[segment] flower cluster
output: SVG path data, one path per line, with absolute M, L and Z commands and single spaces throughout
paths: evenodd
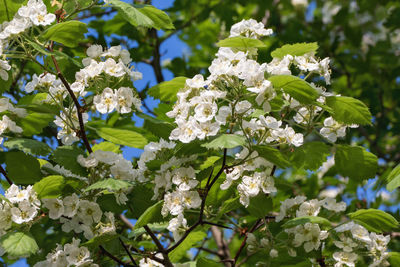
M 141 100 L 138 98 L 133 96 L 132 88 L 126 87 L 121 87 L 117 90 L 113 90 L 110 88 L 105 88 L 101 95 L 96 95 L 94 98 L 94 103 L 97 110 L 98 111 L 103 114 L 112 112 L 115 108 L 119 113 L 129 113 L 132 111 L 131 106 L 134 105 L 137 110 L 141 111 Z
M 62 224 L 62 231 L 67 232 L 73 231 L 76 233 L 83 233 L 86 239 L 90 239 L 96 236 L 104 234 L 115 234 L 114 216 L 112 212 L 104 212 L 104 221 L 101 221 L 103 214 L 98 204 L 89 200 L 81 199 L 75 194 L 62 198 L 42 199 L 43 206 L 49 210 L 48 217 L 54 220 L 59 219 Z
M 54 123 L 62 129 L 58 131 L 57 138 L 61 140 L 63 144 L 68 145 L 72 145 L 74 142 L 79 141 L 80 137 L 78 133 L 79 133 L 80 126 L 77 111 L 75 107 L 71 109 L 65 108 L 61 111 L 59 116 L 56 116 Z M 86 123 L 89 117 L 87 113 L 82 113 L 83 122 Z
M 55 21 L 56 17 L 55 14 L 47 13 L 47 9 L 45 5 L 42 0 L 29 0 L 26 6 L 23 6 L 18 9 L 17 13 L 14 17 L 10 22 L 4 22 L 0 27 L 0 42 L 5 42 L 14 36 L 23 32 L 34 25 L 37 26 L 42 26 L 49 25 Z
M 25 223 L 30 222 L 38 215 L 38 211 L 40 208 L 41 203 L 37 196 L 36 192 L 34 191 L 32 186 L 28 186 L 27 188 L 23 189 L 18 188 L 14 183 L 5 193 L 6 200 L 2 200 L 0 204 L 0 235 L 5 234 L 6 230 L 10 229 L 13 222 L 17 224 L 21 224 Z
M 354 266 L 358 258 L 358 252 L 367 249 L 368 254 L 372 256 L 373 260 L 369 267 L 380 266 L 390 266 L 387 260 L 389 254 L 387 250 L 387 246 L 390 241 L 390 235 L 385 236 L 370 232 L 362 226 L 352 221 L 350 222 L 336 227 L 335 230 L 339 235 L 339 240 L 334 241 L 334 245 L 343 251 L 333 253 L 333 257 L 336 262 L 335 267 L 346 265 L 351 267 Z
M 54 251 L 55 252 L 50 253 L 46 256 L 46 260 L 36 263 L 33 267 L 48 267 L 69 266 L 73 266 L 80 267 L 78 266 L 93 267 L 98 267 L 98 265 L 93 263 L 93 261 L 90 256 L 90 251 L 85 247 L 80 245 L 81 240 L 73 238 L 72 242 L 68 243 L 62 246 L 58 243 Z
M 357 128 L 359 126 L 355 124 L 349 125 L 345 125 L 336 121 L 331 117 L 329 117 L 324 120 L 324 127 L 320 129 L 320 134 L 332 142 L 336 142 L 338 137 L 343 137 L 346 135 L 346 131 L 347 127 L 353 128 Z

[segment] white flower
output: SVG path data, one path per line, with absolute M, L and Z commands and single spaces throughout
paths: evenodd
M 273 117 L 269 116 L 263 117 L 265 116 L 260 115 L 259 119 L 262 125 L 270 129 L 277 129 L 281 126 L 282 122 L 283 121 L 278 121 Z
M 272 29 L 266 29 L 264 28 L 264 24 L 253 19 L 248 19 L 250 20 L 243 20 L 238 23 L 234 24 L 231 28 L 229 37 L 233 37 L 242 35 L 242 36 L 255 39 L 260 37 L 263 36 L 267 36 L 272 34 L 273 33 Z
M 308 216 L 317 216 L 319 213 L 321 207 L 320 202 L 316 199 L 312 199 L 314 200 L 307 201 L 302 203 L 299 208 L 296 214 L 297 217 Z
M 92 168 L 97 166 L 98 165 L 98 161 L 95 157 L 95 155 L 96 154 L 92 153 L 86 158 L 82 155 L 78 155 L 77 160 L 78 163 L 82 166 L 86 168 Z
M 152 260 L 149 258 L 142 258 L 139 263 L 139 266 L 142 267 L 161 267 L 165 266 L 163 264 L 156 261 Z M 163 259 L 163 257 L 161 253 L 158 253 L 154 256 L 161 259 Z
M 187 221 L 184 217 L 183 214 L 179 214 L 178 216 L 170 220 L 167 229 L 173 233 L 174 239 L 176 241 L 178 241 L 181 237 L 185 227 L 187 227 Z M 179 229 L 182 228 L 184 229 Z
M 343 251 L 348 252 L 352 252 L 354 248 L 358 246 L 356 242 L 354 242 L 352 238 L 342 235 L 340 237 L 340 241 L 334 240 L 336 241 L 333 241 L 336 247 L 343 249 Z
M 291 72 L 289 68 L 290 65 L 293 60 L 293 56 L 289 55 L 287 55 L 282 58 L 284 59 L 275 58 L 269 63 L 267 64 L 266 68 L 267 72 L 273 75 L 291 75 Z
M 68 217 L 74 217 L 77 212 L 79 204 L 79 198 L 75 193 L 71 195 L 64 198 L 63 201 L 64 211 L 64 215 Z
M 200 207 L 201 201 L 201 199 L 197 191 L 183 191 L 182 194 L 182 202 L 186 209 L 194 209 Z
M 341 252 L 336 252 L 333 254 L 333 258 L 336 260 L 335 267 L 340 267 L 344 266 L 353 267 L 355 266 L 355 261 L 356 261 L 358 257 L 357 254 L 343 251 Z
M 134 99 L 132 91 L 132 89 L 128 87 L 120 87 L 116 92 L 116 104 L 117 102 L 116 108 L 119 113 L 123 113 L 122 114 L 131 112 L 131 107 L 133 103 Z
M 216 103 L 214 102 L 208 103 L 210 102 L 203 102 L 195 106 L 194 112 L 195 110 L 195 113 L 194 118 L 198 121 L 202 123 L 209 121 L 213 119 L 218 109 L 218 107 Z
M 42 199 L 43 204 L 48 210 L 49 208 L 49 217 L 54 220 L 59 218 L 63 215 L 64 211 L 63 201 L 59 199 L 55 198 L 51 199 Z
M 0 60 L 0 76 L 3 80 L 7 81 L 9 77 L 9 76 L 7 72 L 8 71 L 12 68 L 11 67 L 6 60 Z
M 103 47 L 100 45 L 92 44 L 94 45 L 92 45 L 87 49 L 86 53 L 89 57 L 94 59 L 100 57 L 100 56 L 103 52 Z
M 186 81 L 186 85 L 191 88 L 203 88 L 206 84 L 204 80 L 204 78 L 201 74 L 197 74 L 191 79 L 187 79 Z
M 66 256 L 67 262 L 68 260 L 69 265 L 80 266 L 84 265 L 85 264 L 93 262 L 90 258 L 90 253 L 88 249 L 84 246 L 79 247 L 80 241 L 80 240 L 74 238 L 72 242 L 73 243 L 65 244 L 64 247 L 64 251 Z
M 299 205 L 305 201 L 306 199 L 306 197 L 302 196 L 297 196 L 297 197 L 290 199 L 286 199 L 285 201 L 281 202 L 280 211 L 278 215 L 275 220 L 276 222 L 280 222 L 287 214 L 287 211 L 291 209 L 293 207 Z
M 258 105 L 263 105 L 263 108 L 264 112 L 269 112 L 271 111 L 271 107 L 268 101 L 274 98 L 276 94 L 274 90 L 271 82 L 267 80 L 263 80 L 261 84 L 258 84 L 254 87 L 250 87 L 246 89 L 249 91 L 258 94 L 256 98 L 256 101 Z
M 250 110 L 251 108 L 251 103 L 249 101 L 246 100 L 238 102 L 235 106 L 235 111 L 239 114 L 241 114 Z
M 18 207 L 12 207 L 11 209 L 11 213 L 12 219 L 15 223 L 20 224 L 31 221 L 32 220 L 36 217 L 37 213 L 37 207 L 32 205 L 31 204 L 28 200 L 24 200 L 18 203 Z
M 356 224 L 354 224 L 351 229 L 350 231 L 351 231 L 353 238 L 357 239 L 358 240 L 362 241 L 366 243 L 370 243 L 371 241 L 371 239 L 369 235 L 368 230 L 363 227 L 363 226 Z
M 231 116 L 232 110 L 230 106 L 223 106 L 219 108 L 218 113 L 215 118 L 216 121 L 222 125 L 225 125 L 228 117 Z
M 333 198 L 325 198 L 325 199 L 321 201 L 322 206 L 327 209 L 333 211 L 337 212 L 341 212 L 346 210 L 346 203 L 342 201 L 342 202 L 337 203 L 335 199 Z
M 278 257 L 278 251 L 275 249 L 271 249 L 269 254 L 271 258 L 275 258 Z
M 120 77 L 124 75 L 125 73 L 123 63 L 121 62 L 116 63 L 115 59 L 109 58 L 104 62 L 104 69 L 105 73 L 111 76 L 118 77 Z
M 29 18 L 32 22 L 33 24 L 38 26 L 41 25 L 48 25 L 55 21 L 56 17 L 54 14 L 48 14 L 47 11 L 46 5 L 40 0 L 32 0 L 28 1 L 27 6 L 22 6 L 18 11 L 18 15 L 22 17 Z
M 174 170 L 172 178 L 172 182 L 177 185 L 178 185 L 178 189 L 182 191 L 187 191 L 195 187 L 199 183 L 196 179 L 195 170 L 191 167 L 187 167 L 189 168 L 179 168 Z
M 79 218 L 83 223 L 87 225 L 91 225 L 93 223 L 97 223 L 101 220 L 102 212 L 98 204 L 94 202 L 91 202 L 87 200 L 80 200 L 78 206 L 77 214 Z
M 329 117 L 324 120 L 324 126 L 326 127 L 321 128 L 320 133 L 323 136 L 332 142 L 336 142 L 337 138 L 340 137 L 344 137 L 346 134 L 346 126 L 341 124 L 336 121 L 331 117 Z
M 62 129 L 58 132 L 57 137 L 59 139 L 61 139 L 62 143 L 66 145 L 70 145 L 74 143 L 75 141 L 79 141 L 79 138 L 76 133 L 76 129 L 80 128 L 79 124 L 78 115 L 76 111 L 76 108 L 73 108 L 72 111 L 67 110 L 69 109 L 64 109 L 64 111 L 61 111 L 60 116 L 56 116 L 56 120 L 54 120 L 54 123 L 59 127 Z M 82 113 L 83 124 L 84 122 L 85 124 L 88 120 L 88 114 L 86 113 Z M 70 118 L 68 117 L 66 116 L 70 116 Z M 68 115 L 65 114 L 70 114 Z
M 17 126 L 15 122 L 9 119 L 7 115 L 3 115 L 2 120 L 0 120 L 0 134 L 4 133 L 7 129 L 8 130 L 15 133 L 22 133 L 23 129 L 21 127 Z
M 118 103 L 117 100 L 116 96 L 111 88 L 105 88 L 102 93 L 101 95 L 96 95 L 93 100 L 93 104 L 94 103 L 97 110 L 98 111 L 103 114 L 112 112 L 116 107 Z
M 224 170 L 226 174 L 226 179 L 220 186 L 221 189 L 224 190 L 228 189 L 232 183 L 234 181 L 240 178 L 243 172 L 243 167 L 240 165 L 234 167 L 230 170 L 226 169 Z

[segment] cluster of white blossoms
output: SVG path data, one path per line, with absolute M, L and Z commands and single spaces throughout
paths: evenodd
M 298 196 L 291 199 L 287 199 L 281 203 L 279 214 L 276 217 L 275 221 L 279 222 L 287 216 L 295 215 L 295 217 L 312 216 L 318 216 L 319 213 L 322 207 L 330 211 L 337 212 L 341 212 L 346 210 L 346 204 L 342 202 L 337 203 L 335 199 L 331 198 L 326 198 L 322 200 L 313 199 L 306 202 L 306 197 L 302 196 Z M 320 229 L 320 226 L 316 223 L 312 223 L 308 222 L 303 225 L 298 225 L 291 228 L 285 229 L 292 241 L 292 246 L 297 247 L 304 246 L 304 249 L 307 253 L 313 250 L 318 250 L 321 244 L 321 241 L 328 238 L 328 232 Z M 296 251 L 290 248 L 289 249 L 289 255 L 296 256 Z
M 226 190 L 236 181 L 240 181 L 237 186 L 240 197 L 240 203 L 246 207 L 250 204 L 250 198 L 257 196 L 261 192 L 265 194 L 275 193 L 277 190 L 274 185 L 273 177 L 270 174 L 274 165 L 258 155 L 258 152 L 255 151 L 250 154 L 248 149 L 244 148 L 241 152 L 235 155 L 236 160 L 246 160 L 243 164 L 224 170 L 226 177 L 225 181 L 220 186 L 221 190 Z
M 197 138 L 201 140 L 209 136 L 214 136 L 219 132 L 221 124 L 225 124 L 226 116 L 220 113 L 225 113 L 224 111 L 220 111 L 217 115 L 218 109 L 217 100 L 226 97 L 226 92 L 215 90 L 208 90 L 204 88 L 208 85 L 207 84 L 202 75 L 198 74 L 191 79 L 187 79 L 185 88 L 177 94 L 178 100 L 172 111 L 165 114 L 171 118 L 175 118 L 175 121 L 178 127 L 171 132 L 170 137 L 171 140 L 178 140 L 184 143 L 189 143 Z
M 47 9 L 45 5 L 42 0 L 29 0 L 27 4 L 19 8 L 13 19 L 9 23 L 8 21 L 4 22 L 0 27 L 0 42 L 6 43 L 10 38 L 23 32 L 34 25 L 35 26 L 42 26 L 49 25 L 55 21 L 56 17 L 55 14 L 47 13 Z
M 113 90 L 110 88 L 105 88 L 101 94 L 95 96 L 93 101 L 96 108 L 99 112 L 103 114 L 112 112 L 115 108 L 119 113 L 128 113 L 132 111 L 131 106 L 134 105 L 137 111 L 141 111 L 141 100 L 137 97 L 133 97 L 133 89 L 128 87 L 121 87 L 117 90 Z
M 96 150 L 87 157 L 86 158 L 81 155 L 78 156 L 77 160 L 80 165 L 84 167 L 92 170 L 90 175 L 95 176 L 88 179 L 97 181 L 101 179 L 108 178 L 113 177 L 111 178 L 123 180 L 134 182 L 137 177 L 136 169 L 133 168 L 132 163 L 124 158 L 122 154 L 119 154 L 109 151 Z M 125 189 L 115 192 L 113 192 L 116 198 L 117 203 L 121 204 L 125 204 L 128 199 L 125 194 L 129 189 Z
M 68 243 L 63 246 L 58 244 L 54 251 L 55 252 L 50 253 L 46 256 L 46 260 L 36 263 L 33 267 L 56 267 L 73 266 L 77 267 L 81 266 L 90 267 L 98 267 L 98 265 L 93 263 L 93 261 L 91 258 L 90 251 L 85 247 L 80 245 L 81 240 L 79 239 L 73 238 L 72 242 Z
M 3 199 L 0 203 L 0 236 L 6 233 L 7 230 L 11 228 L 13 222 L 17 224 L 21 224 L 29 222 L 35 219 L 38 214 L 40 207 L 41 203 L 37 196 L 36 192 L 34 191 L 32 186 L 29 186 L 24 189 L 21 189 L 13 183 L 7 190 L 5 193 L 6 200 Z
M 242 36 L 255 39 L 259 38 L 263 36 L 268 36 L 273 34 L 273 33 L 272 29 L 265 29 L 264 24 L 253 19 L 245 20 L 243 18 L 243 20 L 235 24 L 231 27 L 230 34 L 229 38 L 230 37 Z
M 336 262 L 335 267 L 346 265 L 350 267 L 354 267 L 359 255 L 361 251 L 367 250 L 368 255 L 372 256 L 372 261 L 369 267 L 382 266 L 390 266 L 387 260 L 389 256 L 387 245 L 390 241 L 390 235 L 387 236 L 373 232 L 368 232 L 368 230 L 362 226 L 351 221 L 351 222 L 336 227 L 335 230 L 339 236 L 339 240 L 334 241 L 334 245 L 343 251 L 336 252 L 332 255 Z
M 56 116 L 54 122 L 57 126 L 61 128 L 58 132 L 57 137 L 59 139 L 61 139 L 62 143 L 66 145 L 71 145 L 75 142 L 80 140 L 79 132 L 80 126 L 77 112 L 75 107 L 70 109 L 66 108 L 62 111 L 61 111 L 59 116 Z M 87 113 L 82 113 L 83 123 L 88 122 L 89 117 Z
M 253 254 L 261 250 L 265 250 L 269 251 L 269 255 L 271 258 L 275 258 L 279 255 L 277 250 L 273 248 L 273 245 L 268 238 L 264 237 L 262 237 L 259 241 L 257 238 L 253 233 L 247 233 L 247 238 L 246 242 L 247 246 L 247 250 L 249 254 Z
M 112 212 L 107 212 L 103 213 L 99 205 L 95 202 L 79 198 L 75 193 L 71 195 L 63 198 L 42 199 L 43 206 L 49 210 L 48 214 L 49 218 L 55 220 L 59 219 L 62 224 L 62 231 L 67 232 L 73 231 L 76 233 L 83 233 L 84 237 L 89 240 L 95 236 L 106 234 L 115 234 L 115 219 Z M 104 220 L 102 221 L 103 216 Z
M 4 80 L 8 80 L 9 77 L 8 72 L 11 68 L 11 67 L 7 61 L 5 60 L 1 60 L 0 58 L 0 78 Z M 0 50 L 0 57 L 1 55 L 1 48 Z
M 3 137 L 1 135 L 6 132 L 10 132 L 18 134 L 23 132 L 23 129 L 17 125 L 17 124 L 6 115 L 3 115 L 0 121 L 0 145 L 3 141 Z M 10 102 L 9 98 L 0 98 L 0 113 L 3 112 L 9 112 L 14 114 L 18 117 L 25 117 L 27 113 L 25 109 L 21 108 L 14 107 L 14 105 Z

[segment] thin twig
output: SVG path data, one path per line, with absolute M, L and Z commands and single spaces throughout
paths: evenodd
M 158 249 L 162 254 L 164 259 L 163 264 L 168 267 L 173 267 L 173 265 L 170 261 L 168 256 L 168 252 L 163 246 L 155 235 L 150 228 L 146 225 L 145 224 L 144 228 L 146 231 L 150 236 L 156 245 Z
M 0 164 L 0 171 L 4 176 L 9 184 L 12 185 L 13 183 L 8 176 L 6 172 L 2 166 Z
M 251 229 L 247 232 L 246 232 L 243 240 L 234 258 L 234 262 L 236 263 L 239 257 L 241 252 L 243 249 L 246 243 L 247 239 L 247 234 L 250 233 L 254 232 L 255 230 L 259 224 L 261 220 L 262 219 L 258 219 Z
M 99 247 L 103 254 L 104 254 L 120 265 L 128 267 L 134 267 L 133 265 L 127 264 L 122 261 L 113 255 L 109 252 L 101 245 L 99 245 Z
M 137 266 L 137 264 L 133 258 L 129 250 L 125 244 L 120 237 L 119 240 L 124 249 L 128 255 L 132 263 L 136 266 Z

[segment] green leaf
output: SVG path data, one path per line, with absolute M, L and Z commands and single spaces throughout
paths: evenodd
M 388 260 L 390 264 L 390 266 L 400 266 L 400 252 L 389 252 L 389 256 Z
M 230 211 L 237 209 L 243 206 L 241 204 L 239 201 L 239 197 L 235 197 L 235 198 L 230 199 L 224 202 L 220 209 L 218 213 L 222 215 L 229 212 Z
M 310 53 L 314 53 L 316 52 L 318 48 L 318 44 L 315 42 L 311 43 L 305 43 L 287 44 L 283 46 L 280 48 L 278 48 L 271 52 L 271 56 L 274 58 L 280 58 L 280 59 L 287 55 L 297 56 L 301 56 Z
M 390 232 L 394 230 L 398 230 L 399 226 L 399 222 L 391 215 L 381 210 L 375 209 L 361 209 L 347 215 L 354 221 L 365 227 L 367 230 L 372 231 L 377 233 Z
M 147 139 L 142 135 L 136 132 L 130 130 L 113 128 L 106 127 L 102 127 L 97 129 L 96 130 L 97 134 L 102 138 L 113 143 L 126 146 L 138 148 L 143 148 L 147 143 Z
M 29 153 L 33 155 L 46 156 L 50 153 L 52 152 L 52 150 L 46 143 L 31 139 L 19 138 L 13 138 L 4 142 L 4 146 L 10 149 L 17 149 L 22 151 L 26 153 Z
M 364 125 L 369 124 L 370 126 L 371 122 L 372 116 L 367 106 L 361 101 L 351 97 L 339 96 L 331 96 L 326 98 L 326 103 L 333 111 L 332 117 L 339 122 L 347 124 L 359 124 Z
M 329 146 L 322 142 L 310 142 L 306 143 L 300 147 L 295 148 L 293 153 L 291 154 L 290 159 L 295 168 L 303 168 L 309 170 L 316 170 L 326 161 L 326 157 L 330 155 L 330 146 Z
M 19 151 L 13 152 L 6 152 L 6 163 L 8 175 L 13 182 L 17 184 L 32 184 L 39 180 L 40 180 L 41 176 L 40 165 L 37 159 L 32 156 Z
M 164 121 L 150 116 L 145 114 L 138 114 L 138 116 L 144 119 L 144 121 L 143 128 L 144 128 L 154 135 L 166 139 L 164 140 L 169 140 L 169 137 L 171 132 L 174 128 L 174 126 L 170 123 L 168 123 Z
M 161 210 L 164 202 L 160 201 L 155 204 L 149 207 L 139 218 L 134 226 L 133 230 L 144 226 L 151 223 L 159 222 L 163 221 L 163 218 L 161 214 Z
M 22 127 L 24 136 L 31 136 L 36 134 L 40 134 L 45 127 L 49 125 L 49 123 L 53 121 L 54 119 L 54 114 L 40 113 L 34 112 L 36 113 L 31 113 L 26 116 L 26 117 L 19 119 L 19 125 Z
M 377 161 L 378 161 L 377 157 L 373 154 L 365 150 L 365 148 L 358 146 L 338 145 L 336 146 L 335 161 L 335 165 L 338 172 L 344 176 L 348 176 L 349 178 L 361 181 L 361 180 L 375 177 L 377 170 L 378 165 Z
M 86 156 L 84 152 L 80 149 L 73 146 L 61 146 L 56 149 L 53 154 L 51 158 L 53 160 L 58 164 L 67 169 L 71 171 L 72 173 L 81 175 L 82 176 L 86 176 L 87 173 L 85 168 L 80 165 L 77 161 L 77 157 L 80 155 Z
M 161 10 L 149 5 L 133 5 L 123 2 L 119 0 L 111 0 L 107 2 L 117 9 L 124 19 L 134 26 L 136 27 L 139 26 L 150 28 L 154 28 L 158 30 L 163 29 L 174 29 L 174 27 L 171 20 L 167 14 Z
M 216 262 L 210 259 L 203 257 L 199 257 L 196 263 L 196 267 L 220 267 L 224 266 L 224 264 Z
M 94 145 L 92 148 L 93 151 L 101 150 L 102 151 L 110 151 L 116 153 L 121 153 L 120 146 L 114 144 L 109 142 L 101 142 L 101 143 Z
M 152 87 L 148 90 L 148 94 L 153 97 L 162 101 L 164 101 L 169 102 L 167 101 L 173 102 L 177 100 L 177 96 L 176 95 L 179 91 L 181 89 L 185 87 L 185 83 L 188 78 L 184 77 L 176 77 L 169 81 L 162 82 L 153 87 Z
M 42 35 L 42 38 L 58 42 L 63 44 L 69 47 L 75 47 L 84 39 L 84 35 L 87 31 L 87 25 L 84 23 L 76 20 L 68 21 L 56 24 L 47 29 Z
M 387 190 L 392 191 L 399 187 L 400 187 L 400 164 L 399 164 L 391 171 L 386 180 L 387 182 L 387 187 L 386 185 Z
M 233 134 L 222 134 L 210 142 L 200 145 L 203 147 L 210 149 L 211 149 L 234 148 L 238 146 L 243 146 L 246 142 L 246 140 L 244 136 Z
M 272 199 L 266 195 L 262 193 L 261 193 L 256 196 L 251 198 L 250 199 L 250 203 L 247 209 L 251 215 L 255 216 L 257 218 L 261 218 L 265 217 L 268 213 L 272 211 L 273 206 Z
M 18 10 L 22 5 L 26 4 L 28 0 L 11 0 L 13 1 L 5 0 L 1 0 L 0 9 L 0 24 L 4 22 L 5 21 L 11 21 Z
M 285 168 L 290 166 L 290 163 L 286 158 L 281 152 L 281 151 L 275 148 L 268 146 L 264 145 L 266 146 L 254 146 L 253 149 L 257 151 L 259 155 L 267 160 L 281 168 Z
M 319 94 L 309 83 L 300 78 L 290 75 L 275 75 L 277 76 L 272 76 L 268 78 L 275 88 L 278 90 L 282 88 L 284 92 L 288 94 L 300 102 L 304 104 L 311 104 L 318 98 Z
M 125 188 L 132 187 L 132 184 L 126 181 L 116 179 L 112 178 L 107 178 L 109 179 L 102 180 L 95 183 L 86 188 L 84 191 L 87 191 L 99 189 L 107 189 L 107 190 L 115 192 Z
M 37 252 L 39 248 L 34 238 L 30 233 L 20 232 L 10 232 L 0 238 L 0 246 L 5 250 L 9 257 L 14 258 L 18 258 L 27 257 Z
M 170 251 L 169 255 L 171 262 L 177 262 L 181 259 L 186 255 L 187 251 L 194 247 L 196 243 L 202 241 L 207 236 L 206 232 L 202 231 L 192 231 L 188 236 L 180 245 L 171 252 Z
M 331 225 L 330 221 L 322 217 L 314 216 L 301 216 L 303 217 L 298 217 L 290 220 L 283 224 L 282 226 L 285 228 L 290 228 L 294 227 L 298 225 L 304 225 L 304 224 L 309 222 L 310 223 L 318 224 L 322 225 L 329 226 Z
M 106 243 L 119 237 L 119 235 L 118 234 L 104 233 L 106 234 L 98 235 L 96 236 L 81 245 L 84 246 L 93 248 L 97 248 L 99 245 L 103 245 Z
M 235 36 L 237 37 L 232 37 L 219 41 L 217 44 L 218 47 L 225 47 L 244 48 L 244 49 L 251 48 L 255 48 L 266 47 L 266 46 L 261 40 L 249 38 L 241 36 Z
M 61 196 L 65 183 L 64 177 L 57 175 L 51 175 L 53 176 L 48 176 L 40 180 L 39 182 L 35 183 L 33 187 L 38 196 L 39 199 L 50 198 L 56 198 L 59 196 Z

